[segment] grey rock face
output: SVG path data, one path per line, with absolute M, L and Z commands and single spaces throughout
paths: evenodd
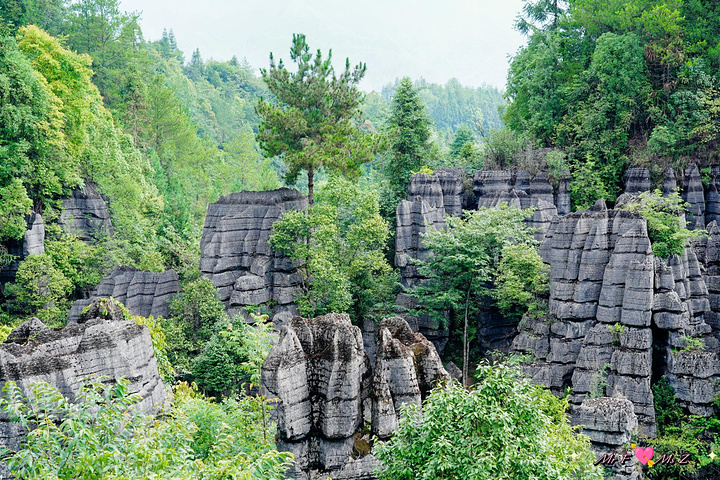
M 648 168 L 644 167 L 632 167 L 628 169 L 625 177 L 626 181 L 625 193 L 635 194 L 651 190 L 650 174 Z
M 577 212 L 560 218 L 552 224 L 540 253 L 550 266 L 549 326 L 545 329 L 538 326 L 539 321 L 523 325 L 513 344 L 514 350 L 532 353 L 536 361 L 525 368 L 526 374 L 559 394 L 567 386 L 573 386 L 572 402 L 579 406 L 588 395 L 625 397 L 632 401 L 641 425 L 641 432 L 650 435 L 654 433 L 654 415 L 650 388 L 651 340 L 650 328 L 653 302 L 654 263 L 645 221 L 641 216 L 622 210 L 608 210 L 601 200 L 588 211 Z
M 611 457 L 614 461 L 609 464 L 604 464 L 605 468 L 609 468 L 614 474 L 614 480 L 639 480 L 644 477 L 639 463 L 635 458 L 631 451 L 624 447 L 638 431 L 638 420 L 633 411 L 633 405 L 629 400 L 620 398 L 601 397 L 586 400 L 572 408 L 571 417 L 572 424 L 582 426 L 583 433 L 590 438 L 592 448 L 599 457 Z
M 347 315 L 330 314 L 313 319 L 293 318 L 289 325 L 282 328 L 278 343 L 271 351 L 262 367 L 262 380 L 265 387 L 280 399 L 278 407 L 278 435 L 284 448 L 304 458 L 297 463 L 292 474 L 297 478 L 304 478 L 309 470 L 338 470 L 352 454 L 353 436 L 362 426 L 363 416 L 363 403 L 368 393 L 367 387 L 370 379 L 369 361 L 364 352 L 362 336 L 358 328 L 352 325 Z
M 6 283 L 14 281 L 17 270 L 21 261 L 30 255 L 35 254 L 41 254 L 45 252 L 44 244 L 45 232 L 45 227 L 42 215 L 35 213 L 26 216 L 27 225 L 27 229 L 24 234 L 22 240 L 8 242 L 5 246 L 7 253 L 15 256 L 18 258 L 10 264 L 0 268 L 0 288 Z
M 528 223 L 537 229 L 536 239 L 541 240 L 548 229 L 554 217 L 558 215 L 552 186 L 548 182 L 547 173 L 541 172 L 531 179 L 529 173 L 521 171 L 515 172 L 506 170 L 502 171 L 490 171 L 482 170 L 477 172 L 474 178 L 473 189 L 476 195 L 478 208 L 483 207 L 492 208 L 504 203 L 517 208 L 523 208 L 536 207 L 535 213 Z
M 692 230 L 705 228 L 705 211 L 706 207 L 704 194 L 704 190 L 699 169 L 695 163 L 686 168 L 683 184 L 683 189 L 682 196 L 685 201 L 691 205 L 688 207 L 689 212 L 687 216 L 688 228 Z
M 227 195 L 209 206 L 202 235 L 200 267 L 202 274 L 210 279 L 218 289 L 221 300 L 232 314 L 245 306 L 273 303 L 273 313 L 295 312 L 294 297 L 301 280 L 294 264 L 288 258 L 273 251 L 268 243 L 273 223 L 289 210 L 303 210 L 307 205 L 307 199 L 296 189 L 283 188 L 277 190 L 261 192 L 248 191 Z
M 112 297 L 127 307 L 131 314 L 145 317 L 152 316 L 156 317 L 167 316 L 169 312 L 169 302 L 181 289 L 178 277 L 174 270 L 170 270 L 160 273 L 138 270 L 133 267 L 122 266 L 115 269 L 102 280 L 91 292 L 91 299 L 82 299 L 74 302 L 69 313 L 68 321 L 73 322 L 77 321 L 82 310 L 91 303 L 93 297 Z
M 152 412 L 164 403 L 167 394 L 158 372 L 150 335 L 146 327 L 129 321 L 95 317 L 83 319 L 82 323 L 71 323 L 61 330 L 53 331 L 36 319 L 26 322 L 12 332 L 6 343 L 0 344 L 0 384 L 13 380 L 26 392 L 31 384 L 40 381 L 45 381 L 55 386 L 65 395 L 72 399 L 85 380 L 94 376 L 108 376 L 110 381 L 115 381 L 122 377 L 130 380 L 129 393 L 140 395 L 142 399 L 137 407 L 143 411 Z M 0 444 L 16 449 L 21 436 L 14 425 L 4 415 L 0 419 Z
M 88 183 L 81 189 L 77 189 L 72 192 L 71 197 L 62 201 L 62 211 L 58 222 L 67 233 L 74 234 L 83 241 L 91 242 L 99 235 L 112 235 L 113 228 L 107 203 L 94 184 Z
M 364 423 L 370 422 L 377 434 L 386 437 L 397 427 L 399 406 L 408 402 L 419 403 L 439 379 L 449 379 L 435 348 L 424 336 L 413 332 L 403 318 L 395 317 L 383 320 L 378 328 L 378 339 L 376 347 L 376 368 L 373 375 L 369 359 L 363 349 L 363 339 L 359 329 L 351 324 L 348 315 L 329 314 L 315 319 L 295 318 L 281 330 L 279 340 L 262 366 L 262 383 L 269 391 L 279 397 L 278 414 L 278 448 L 295 453 L 296 463 L 289 475 L 296 479 L 323 478 L 372 479 L 378 463 L 372 455 L 359 454 L 359 445 L 368 441 L 360 432 Z
M 423 335 L 414 333 L 405 320 L 399 317 L 384 319 L 380 324 L 377 343 L 375 369 L 372 387 L 372 432 L 380 438 L 388 438 L 399 425 L 401 406 L 406 403 L 415 404 L 419 406 L 439 380 L 450 381 L 450 376 L 443 366 L 440 358 L 435 348 Z

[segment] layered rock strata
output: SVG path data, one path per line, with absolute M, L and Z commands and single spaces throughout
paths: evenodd
M 597 462 L 614 473 L 613 480 L 639 480 L 643 478 L 640 466 L 632 451 L 625 447 L 637 433 L 638 421 L 633 411 L 633 405 L 628 399 L 601 397 L 586 400 L 574 409 L 572 424 L 582 426 L 584 434 L 590 438 L 593 451 L 598 455 Z
M 653 258 L 645 222 L 641 216 L 622 210 L 608 210 L 600 200 L 591 210 L 573 213 L 554 222 L 541 249 L 541 254 L 550 267 L 550 285 L 549 316 L 545 321 L 537 320 L 525 323 L 513 344 L 513 349 L 532 353 L 535 361 L 525 368 L 532 379 L 559 394 L 567 387 L 573 387 L 573 403 L 580 404 L 587 395 L 624 396 L 632 401 L 641 424 L 641 432 L 648 434 L 654 433 L 654 416 L 650 381 L 652 360 L 650 323 L 653 300 Z
M 278 398 L 278 448 L 295 454 L 295 464 L 289 475 L 296 479 L 319 478 L 329 475 L 333 478 L 371 479 L 378 465 L 373 456 L 365 455 L 370 438 L 362 432 L 364 423 L 370 423 L 375 433 L 386 438 L 397 425 L 400 405 L 409 402 L 419 404 L 438 379 L 449 379 L 432 344 L 421 335 L 412 332 L 407 323 L 399 317 L 383 320 L 378 329 L 376 368 L 374 373 L 368 357 L 364 352 L 361 330 L 351 324 L 348 316 L 343 314 L 330 314 L 313 319 L 295 318 L 281 329 L 279 340 L 262 366 L 262 384 Z
M 307 199 L 296 189 L 282 188 L 277 190 L 260 192 L 247 191 L 228 195 L 209 206 L 202 235 L 200 267 L 202 274 L 210 279 L 218 289 L 221 300 L 232 314 L 247 306 L 265 305 L 276 314 L 282 313 L 284 317 L 291 316 L 286 312 L 295 312 L 294 297 L 301 284 L 301 277 L 297 270 L 297 265 L 288 258 L 272 250 L 268 242 L 273 223 L 287 211 L 307 208 Z
M 20 261 L 32 254 L 41 254 L 45 252 L 44 244 L 45 232 L 45 225 L 42 216 L 36 213 L 26 216 L 27 228 L 21 240 L 7 242 L 5 246 L 7 253 L 14 256 L 15 260 L 8 265 L 0 267 L 0 294 L 2 294 L 1 287 L 5 284 L 14 280 L 19 266 Z M 3 250 L 0 244 L 0 253 Z
M 478 208 L 483 207 L 492 208 L 504 203 L 514 207 L 526 209 L 532 207 L 536 209 L 528 224 L 537 229 L 536 238 L 542 240 L 554 217 L 558 216 L 558 210 L 555 204 L 555 195 L 545 172 L 538 172 L 533 179 L 526 171 L 491 171 L 481 170 L 476 173 L 474 178 L 473 187 L 477 200 Z
M 717 391 L 718 370 L 717 353 L 720 347 L 704 317 L 712 313 L 702 267 L 692 247 L 686 248 L 681 256 L 670 257 L 667 262 L 653 256 L 645 220 L 637 214 L 622 210 L 608 210 L 600 200 L 591 210 L 572 214 L 557 220 L 550 229 L 541 249 L 542 258 L 550 265 L 550 296 L 548 317 L 525 321 L 513 343 L 513 350 L 532 353 L 533 361 L 525 366 L 526 372 L 535 382 L 546 385 L 558 394 L 572 386 L 571 402 L 577 406 L 589 397 L 603 396 L 625 398 L 632 402 L 642 436 L 654 437 L 656 433 L 651 382 L 666 374 L 679 402 L 693 413 L 708 415 L 711 411 L 710 400 Z M 710 240 L 706 260 L 716 257 L 715 240 Z
M 92 242 L 100 236 L 112 235 L 113 231 L 110 214 L 106 200 L 98 191 L 96 186 L 88 182 L 83 188 L 74 190 L 69 198 L 62 200 L 62 210 L 58 222 L 65 232 L 75 235 L 83 241 Z
M 113 311 L 113 307 L 101 309 L 91 307 L 89 312 L 60 330 L 51 330 L 36 318 L 21 324 L 0 347 L 0 386 L 12 379 L 26 394 L 31 384 L 40 381 L 45 381 L 56 387 L 71 400 L 87 379 L 103 376 L 111 383 L 122 377 L 130 381 L 128 393 L 140 395 L 141 399 L 136 407 L 146 412 L 152 412 L 164 403 L 166 396 L 165 389 L 158 372 L 150 335 L 146 326 L 137 325 L 132 321 L 119 320 L 122 316 Z M 0 444 L 15 449 L 22 435 L 16 424 L 10 423 L 4 414 L 0 419 Z
M 173 270 L 167 270 L 161 273 L 139 270 L 133 267 L 122 266 L 115 269 L 104 278 L 92 291 L 89 299 L 81 299 L 74 302 L 68 316 L 68 322 L 74 322 L 79 320 L 82 310 L 96 297 L 111 297 L 125 305 L 132 315 L 143 316 L 166 317 L 169 312 L 169 304 L 173 297 L 180 292 L 181 288 L 177 273 Z

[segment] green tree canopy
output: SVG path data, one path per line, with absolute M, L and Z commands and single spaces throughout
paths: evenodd
M 490 299 L 499 271 L 508 277 L 508 269 L 524 268 L 528 261 L 502 261 L 507 245 L 520 244 L 537 256 L 533 231 L 524 221 L 532 213 L 502 204 L 499 208 L 483 208 L 477 211 L 465 211 L 462 217 L 446 216 L 447 229 L 430 229 L 424 235 L 423 246 L 433 252 L 427 260 L 419 261 L 419 272 L 428 279 L 409 292 L 420 301 L 421 308 L 445 326 L 449 326 L 453 334 L 461 331 L 463 349 L 463 380 L 467 381 L 470 345 L 474 328 L 471 324 L 471 319 L 481 306 L 484 299 Z M 521 286 L 519 290 L 523 290 L 543 281 L 539 279 Z M 506 297 L 501 296 L 501 301 L 507 304 L 513 303 Z M 517 276 L 526 276 L 529 272 L 517 271 Z M 542 271 L 537 269 L 534 274 L 541 275 Z M 519 312 L 521 317 L 525 310 Z M 447 317 L 449 311 L 451 321 Z M 530 305 L 524 304 L 525 309 Z
M 467 390 L 456 383 L 437 386 L 425 401 L 421 412 L 418 405 L 405 404 L 400 426 L 391 440 L 376 446 L 374 452 L 386 468 L 380 472 L 380 479 L 387 480 L 446 479 L 542 480 L 599 480 L 603 478 L 600 468 L 593 466 L 595 457 L 588 438 L 580 434 L 570 424 L 566 414 L 567 400 L 560 400 L 541 387 L 531 385 L 518 369 L 500 364 L 480 364 L 476 371 L 477 384 Z
M 302 170 L 307 171 L 308 181 L 309 204 L 314 202 L 314 176 L 318 168 L 324 167 L 351 177 L 359 176 L 361 165 L 371 160 L 376 147 L 373 136 L 360 130 L 355 122 L 359 114 L 362 95 L 357 86 L 365 74 L 366 66 L 361 63 L 352 68 L 346 59 L 344 72 L 336 76 L 332 62 L 332 51 L 325 59 L 319 49 L 314 56 L 310 51 L 305 35 L 294 34 L 289 58 L 297 65 L 297 72 L 289 71 L 281 59 L 277 65 L 271 53 L 270 58 L 270 68 L 261 70 L 263 79 L 278 103 L 262 99 L 258 102 L 257 112 L 261 118 L 257 139 L 264 152 L 270 156 L 282 156 L 288 167 L 286 180 L 292 183 Z
M 400 81 L 393 98 L 389 117 L 386 124 L 389 131 L 390 145 L 389 157 L 386 162 L 385 175 L 389 180 L 390 188 L 398 200 L 405 197 L 412 172 L 420 170 L 426 158 L 428 152 L 431 129 L 431 122 L 426 112 L 425 106 L 411 80 L 407 76 Z
M 273 233 L 270 238 L 271 246 L 301 263 L 299 269 L 303 276 L 302 295 L 297 300 L 302 314 L 311 317 L 332 312 L 341 313 L 350 313 L 354 321 L 360 321 L 372 313 L 388 313 L 387 306 L 391 304 L 395 278 L 385 256 L 385 250 L 389 233 L 388 223 L 380 216 L 377 192 L 365 190 L 347 179 L 334 176 L 318 191 L 317 202 L 306 211 L 288 211 L 273 226 Z

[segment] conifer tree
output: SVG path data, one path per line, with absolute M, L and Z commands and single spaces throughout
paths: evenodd
M 257 140 L 267 156 L 281 156 L 289 169 L 285 180 L 292 184 L 303 169 L 307 172 L 309 203 L 313 204 L 314 176 L 318 168 L 324 167 L 352 178 L 359 175 L 361 165 L 372 160 L 376 145 L 374 136 L 359 129 L 356 122 L 363 97 L 357 86 L 365 74 L 366 64 L 360 63 L 352 68 L 346 58 L 344 71 L 336 76 L 332 63 L 332 50 L 324 57 L 319 49 L 314 56 L 310 51 L 305 35 L 294 34 L 289 58 L 297 65 L 297 72 L 289 72 L 281 59 L 276 65 L 272 53 L 270 57 L 270 68 L 261 70 L 262 76 L 270 91 L 277 98 L 277 103 L 262 99 L 258 102 L 257 112 L 261 119 Z
M 400 82 L 392 102 L 391 111 L 388 122 L 390 141 L 390 157 L 387 162 L 386 171 L 392 192 L 399 198 L 404 197 L 413 171 L 418 171 L 423 164 L 424 158 L 428 152 L 431 122 L 426 112 L 425 105 L 420 98 L 410 78 L 405 77 Z

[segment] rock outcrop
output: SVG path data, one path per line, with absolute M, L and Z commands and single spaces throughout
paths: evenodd
M 278 448 L 295 454 L 295 465 L 289 474 L 296 479 L 319 478 L 329 475 L 333 478 L 362 479 L 375 478 L 376 460 L 358 445 L 367 446 L 370 439 L 362 430 L 365 423 L 370 423 L 377 434 L 386 436 L 397 426 L 399 406 L 407 402 L 419 403 L 438 379 L 449 379 L 432 344 L 420 334 L 413 333 L 405 321 L 397 317 L 384 320 L 379 327 L 375 373 L 364 350 L 360 329 L 352 325 L 347 314 L 330 314 L 312 319 L 296 317 L 281 329 L 279 339 L 262 366 L 262 384 L 280 400 L 278 407 Z
M 481 170 L 476 173 L 474 178 L 473 189 L 477 198 L 477 206 L 490 208 L 498 206 L 503 203 L 519 208 L 527 209 L 531 207 L 535 207 L 535 212 L 528 222 L 533 227 L 537 229 L 536 238 L 540 241 L 544 236 L 552 221 L 558 214 L 553 189 L 545 172 L 538 172 L 533 179 L 526 171 L 491 171 Z
M 172 299 L 181 289 L 179 279 L 174 269 L 159 273 L 139 270 L 133 267 L 122 266 L 115 269 L 102 280 L 92 291 L 89 299 L 81 299 L 74 302 L 68 316 L 68 322 L 76 322 L 80 317 L 81 312 L 95 297 L 112 297 L 126 306 L 132 315 L 143 316 L 166 317 L 169 312 L 169 304 Z
M 633 404 L 627 399 L 604 397 L 585 400 L 573 410 L 572 424 L 582 426 L 584 434 L 590 438 L 592 448 L 598 456 L 598 462 L 614 473 L 614 480 L 640 480 L 643 475 L 639 464 L 631 451 L 625 447 L 637 432 L 638 422 L 637 418 L 633 412 Z
M 608 210 L 600 200 L 592 209 L 562 217 L 553 224 L 541 248 L 541 256 L 550 266 L 550 297 L 548 318 L 525 321 L 513 343 L 514 350 L 533 354 L 534 361 L 525 366 L 526 373 L 535 381 L 559 393 L 572 386 L 571 403 L 578 407 L 589 397 L 603 396 L 624 398 L 632 402 L 641 435 L 652 437 L 656 434 L 651 382 L 666 374 L 675 391 L 678 401 L 692 413 L 706 415 L 711 412 L 710 402 L 715 392 L 719 373 L 717 355 L 720 346 L 705 318 L 712 313 L 706 281 L 715 281 L 704 272 L 693 247 L 686 248 L 681 256 L 672 256 L 666 261 L 653 256 L 645 220 L 640 215 L 622 210 Z M 709 267 L 716 261 L 716 240 L 710 239 L 705 257 Z
M 209 278 L 218 289 L 221 300 L 231 314 L 249 305 L 269 305 L 274 313 L 289 316 L 288 312 L 295 313 L 294 296 L 301 282 L 300 274 L 296 271 L 297 265 L 286 257 L 273 251 L 268 243 L 273 223 L 287 211 L 295 209 L 304 209 L 307 205 L 307 199 L 297 189 L 282 188 L 277 190 L 260 192 L 247 191 L 228 195 L 209 206 L 202 235 L 200 268 L 203 275 Z
M 147 327 L 120 318 L 112 309 L 91 308 L 89 312 L 60 330 L 52 330 L 36 319 L 25 322 L 12 332 L 5 343 L 0 344 L 0 386 L 11 379 L 26 393 L 31 384 L 40 381 L 48 382 L 58 388 L 66 396 L 72 400 L 85 380 L 98 376 L 106 376 L 108 381 L 115 381 L 122 377 L 129 380 L 129 394 L 138 394 L 142 399 L 136 407 L 147 412 L 152 412 L 164 403 L 166 396 L 165 389 L 158 372 L 151 339 Z M 3 415 L 0 419 L 0 444 L 15 449 L 23 433 Z
M 110 214 L 106 200 L 98 191 L 96 186 L 88 182 L 83 188 L 74 190 L 69 198 L 63 199 L 61 213 L 58 222 L 65 232 L 75 235 L 82 240 L 88 242 L 94 241 L 99 236 L 114 234 Z
M 12 255 L 17 258 L 7 266 L 0 267 L 0 295 L 2 292 L 1 287 L 5 284 L 14 280 L 21 260 L 32 254 L 41 254 L 45 252 L 44 244 L 45 232 L 45 225 L 42 216 L 36 213 L 26 216 L 27 228 L 21 240 L 7 242 L 5 246 L 8 254 Z M 0 244 L 0 253 L 2 250 Z

